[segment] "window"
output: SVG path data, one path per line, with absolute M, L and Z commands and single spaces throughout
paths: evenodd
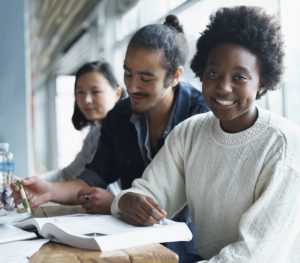
M 300 6 L 296 4 L 296 6 L 292 0 L 281 0 L 281 5 L 280 14 L 283 32 L 284 32 L 286 52 L 285 63 L 285 72 L 282 87 L 284 106 L 283 110 L 285 115 L 290 119 L 300 124 L 300 117 L 298 112 L 299 108 L 300 95 L 299 91 L 300 83 L 299 75 L 300 63 L 300 45 L 299 47 L 300 37 L 299 31 L 300 25 L 300 20 L 299 16 L 300 12 Z
M 77 131 L 74 127 L 71 120 L 74 108 L 74 88 L 75 76 L 58 76 L 56 83 L 56 111 L 57 133 L 57 140 L 58 162 L 58 167 L 62 168 L 68 165 L 72 161 L 73 161 L 76 155 L 81 149 L 83 140 L 86 134 L 86 130 L 81 131 Z

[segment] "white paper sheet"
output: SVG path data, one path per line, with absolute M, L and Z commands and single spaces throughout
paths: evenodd
M 0 209 L 0 225 L 3 224 L 11 224 L 25 219 L 31 216 L 31 214 L 26 212 L 27 213 L 19 213 L 15 211 L 7 211 L 3 209 Z
M 42 245 L 49 241 L 48 239 L 36 239 L 38 240 L 34 240 L 20 241 L 1 244 L 0 245 L 0 256 L 1 254 L 0 261 L 2 263 L 6 262 L 13 263 L 27 263 L 29 262 L 28 258 L 32 256 L 33 254 L 39 250 Z
M 5 224 L 1 225 L 0 223 L 0 244 L 3 243 L 9 242 L 22 240 L 31 239 L 36 237 L 36 234 L 32 232 L 25 231 L 21 229 L 15 227 L 11 225 L 7 225 Z

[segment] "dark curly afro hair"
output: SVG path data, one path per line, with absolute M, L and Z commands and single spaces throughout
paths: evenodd
M 256 55 L 261 65 L 261 78 L 265 81 L 266 89 L 260 94 L 258 94 L 257 99 L 269 90 L 274 90 L 279 82 L 283 72 L 283 59 L 284 55 L 283 46 L 283 40 L 280 25 L 276 18 L 265 13 L 263 9 L 258 7 L 240 6 L 229 8 L 221 8 L 214 14 L 210 16 L 210 23 L 198 39 L 196 47 L 196 53 L 191 62 L 191 68 L 197 76 L 202 81 L 204 70 L 209 54 L 213 48 L 220 44 L 227 42 L 232 43 L 239 44 L 249 49 L 252 53 Z

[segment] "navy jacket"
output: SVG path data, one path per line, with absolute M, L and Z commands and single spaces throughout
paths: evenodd
M 98 144 L 98 148 L 91 163 L 87 164 L 85 170 L 80 174 L 79 178 L 85 181 L 88 185 L 101 187 L 105 188 L 109 184 L 120 179 L 122 189 L 126 189 L 130 187 L 134 179 L 141 177 L 146 168 L 141 155 L 137 139 L 137 133 L 134 125 L 129 121 L 132 114 L 129 97 L 119 102 L 108 114 L 101 129 L 101 135 Z M 194 114 L 206 112 L 209 110 L 203 99 L 201 92 L 187 83 L 181 82 L 174 88 L 178 96 L 175 110 L 171 124 L 172 130 L 176 125 Z M 164 142 L 164 138 L 157 144 L 161 147 Z

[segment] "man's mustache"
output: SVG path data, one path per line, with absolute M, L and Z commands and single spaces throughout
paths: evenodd
M 148 97 L 149 95 L 150 94 L 140 92 L 136 92 L 134 93 L 130 93 L 129 96 L 135 96 L 144 97 Z

